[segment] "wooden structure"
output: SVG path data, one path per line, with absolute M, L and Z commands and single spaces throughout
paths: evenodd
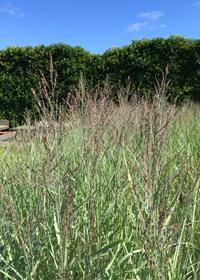
M 9 125 L 9 121 L 7 120 L 0 120 L 0 147 L 5 147 L 9 145 L 11 141 L 15 140 L 20 141 L 24 138 L 24 136 L 28 134 L 31 138 L 32 137 L 35 135 L 35 130 L 36 130 L 35 126 L 21 126 L 10 128 Z M 41 131 L 41 133 L 45 133 L 42 128 L 42 126 L 38 127 Z M 24 133 L 25 131 L 25 135 Z
M 0 131 L 9 129 L 9 121 L 5 120 L 0 120 Z
M 5 120 L 0 120 L 0 147 L 4 147 L 8 146 L 11 140 L 16 137 L 16 131 L 12 132 L 10 130 L 9 125 L 9 121 Z

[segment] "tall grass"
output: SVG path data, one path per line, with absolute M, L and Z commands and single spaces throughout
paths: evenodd
M 125 279 L 161 279 L 166 280 L 199 279 L 200 243 L 199 236 L 199 182 L 200 144 L 199 105 L 188 102 L 178 107 L 175 99 L 173 104 L 167 103 L 166 92 L 171 89 L 167 81 L 167 70 L 160 85 L 158 81 L 151 101 L 145 93 L 142 98 L 136 93 L 130 91 L 130 80 L 125 88 L 121 88 L 118 93 L 120 102 L 117 107 L 112 100 L 112 90 L 107 79 L 102 89 L 99 85 L 89 89 L 85 80 L 81 77 L 78 89 L 74 88 L 74 99 L 71 93 L 67 94 L 64 104 L 59 106 L 55 94 L 57 72 L 53 81 L 52 58 L 50 54 L 50 64 L 51 86 L 48 94 L 46 80 L 42 74 L 41 101 L 32 88 L 40 118 L 40 126 L 35 120 L 36 136 L 24 135 L 24 140 L 14 144 L 1 155 L 0 182 L 0 273 L 1 279 Z M 129 102 L 128 95 L 133 96 Z

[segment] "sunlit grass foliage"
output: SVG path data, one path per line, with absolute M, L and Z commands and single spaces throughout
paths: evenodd
M 106 79 L 103 89 L 99 86 L 89 88 L 82 76 L 78 88 L 74 90 L 74 99 L 69 92 L 62 106 L 57 104 L 55 93 L 56 79 L 53 80 L 52 60 L 50 60 L 51 88 L 47 91 L 47 83 L 43 75 L 41 93 L 45 102 L 39 99 L 33 88 L 40 119 L 35 121 L 36 129 L 35 137 L 25 133 L 21 140 L 0 152 L 0 279 L 38 279 L 42 280 L 53 279 L 145 279 L 165 280 L 200 279 L 199 266 L 200 257 L 199 192 L 200 137 L 199 105 L 188 101 L 179 106 L 167 102 L 166 91 L 170 89 L 166 81 L 167 69 L 161 83 L 157 83 L 152 99 L 130 91 L 130 83 L 118 92 L 119 102 L 117 106 L 112 100 L 112 92 Z

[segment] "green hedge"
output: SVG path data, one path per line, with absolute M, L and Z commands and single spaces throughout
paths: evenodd
M 54 71 L 58 72 L 57 83 L 57 90 L 63 85 L 59 97 L 59 103 L 66 97 L 68 92 L 72 90 L 73 86 L 77 86 L 81 72 L 88 82 L 93 78 L 94 85 L 101 81 L 102 84 L 108 75 L 116 97 L 118 88 L 126 85 L 125 80 L 130 76 L 132 82 L 130 87 L 136 89 L 140 88 L 141 91 L 149 89 L 153 91 L 156 83 L 155 76 L 156 74 L 159 82 L 162 80 L 162 76 L 168 63 L 168 79 L 174 81 L 171 91 L 171 100 L 185 88 L 186 88 L 180 100 L 184 99 L 190 95 L 193 100 L 200 101 L 200 39 L 187 39 L 183 37 L 172 35 L 166 39 L 158 37 L 151 40 L 144 38 L 137 40 L 133 39 L 131 43 L 121 48 L 117 47 L 105 51 L 103 55 L 95 54 L 91 55 L 89 52 L 78 46 L 74 48 L 68 45 L 62 43 L 46 46 L 42 45 L 34 47 L 8 47 L 4 50 L 0 50 L 0 119 L 7 119 L 16 123 L 21 124 L 25 110 L 28 109 L 33 116 L 37 116 L 34 98 L 31 88 L 33 88 L 40 97 L 38 83 L 41 79 L 40 69 L 50 84 L 49 68 L 50 70 L 50 53 L 52 54 Z

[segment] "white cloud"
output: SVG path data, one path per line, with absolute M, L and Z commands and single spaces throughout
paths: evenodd
M 148 25 L 148 22 L 145 22 L 141 23 L 135 23 L 127 28 L 127 30 L 131 32 L 132 31 L 138 31 L 143 27 Z
M 148 22 L 139 23 L 135 23 L 127 28 L 126 30 L 130 32 L 134 31 L 138 31 L 143 27 L 147 27 L 149 29 L 154 29 L 167 27 L 165 25 L 155 26 L 155 24 L 151 21 L 154 21 L 158 19 L 158 18 L 163 16 L 163 13 L 159 11 L 153 11 L 155 12 L 142 13 L 138 14 L 137 18 L 144 18 L 148 20 Z
M 155 24 L 151 24 L 153 25 L 149 26 L 148 30 L 149 28 L 150 30 L 153 29 L 166 28 L 166 25 L 155 26 Z
M 13 10 L 5 9 L 1 9 L 2 12 L 9 13 L 10 15 L 14 15 L 15 12 Z
M 193 5 L 200 5 L 200 2 L 197 2 Z
M 18 17 L 22 17 L 25 18 L 25 16 L 23 12 L 21 12 L 15 15 Z
M 156 11 L 152 12 L 144 13 L 144 12 L 139 14 L 137 17 L 140 18 L 145 18 L 149 20 L 154 20 L 158 19 L 158 18 L 163 16 L 163 13 L 158 11 Z
M 22 13 L 20 8 L 11 7 L 12 6 L 10 2 L 9 4 L 8 2 L 7 7 L 10 7 L 8 8 L 6 9 L 0 8 L 0 12 L 4 13 L 8 13 L 10 16 L 14 16 L 21 17 L 25 18 L 25 16 L 23 12 Z

